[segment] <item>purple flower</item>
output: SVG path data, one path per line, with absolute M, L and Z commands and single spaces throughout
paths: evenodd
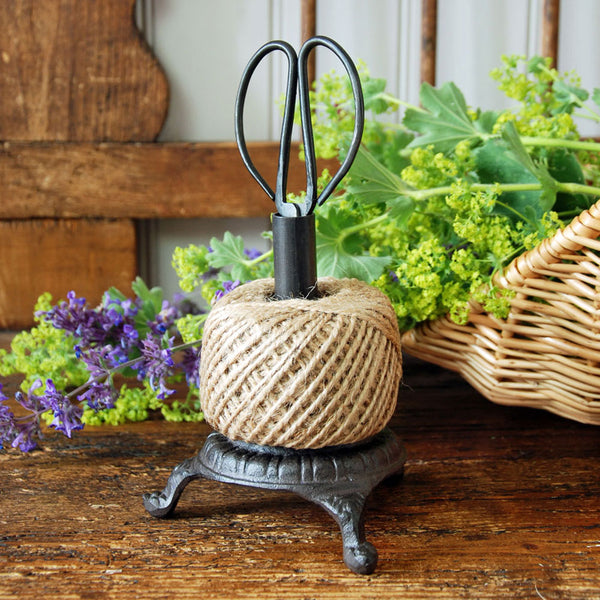
M 161 335 L 166 332 L 175 322 L 175 321 L 179 316 L 179 312 L 176 307 L 172 305 L 165 299 L 162 304 L 161 311 L 156 316 L 153 321 L 148 322 L 148 326 L 155 335 Z
M 108 309 L 119 313 L 123 317 L 128 318 L 135 317 L 139 310 L 139 299 L 133 300 L 128 298 L 122 300 L 118 298 L 112 298 L 108 292 L 104 294 L 103 302 L 103 306 L 108 307 L 114 304 L 115 308 L 110 308 Z
M 32 383 L 27 394 L 23 394 L 20 390 L 16 392 L 15 399 L 22 407 L 31 412 L 40 414 L 47 408 L 41 404 L 41 396 L 34 392 L 43 386 L 43 382 L 39 378 Z
M 63 433 L 70 438 L 73 431 L 79 430 L 83 428 L 83 424 L 81 418 L 83 411 L 82 407 L 71 402 L 70 399 L 57 390 L 51 379 L 47 379 L 46 386 L 43 398 L 47 408 L 53 411 L 54 418 L 50 426 Z
M 89 407 L 96 411 L 108 408 L 113 408 L 118 395 L 118 393 L 111 384 L 103 382 L 92 382 L 85 392 L 77 396 L 77 397 L 80 402 L 86 402 Z
M 23 422 L 19 422 L 15 423 L 15 429 L 11 445 L 14 448 L 18 448 L 24 452 L 28 452 L 36 448 L 37 444 L 35 440 L 36 437 L 42 437 L 39 421 L 36 419 Z
M 167 346 L 166 348 L 161 347 L 160 343 L 153 337 L 151 333 L 148 333 L 146 338 L 142 342 L 142 360 L 136 365 L 133 368 L 138 370 L 138 379 L 148 378 L 151 388 L 160 392 L 156 395 L 159 399 L 163 399 L 175 391 L 166 387 L 166 379 L 171 376 L 174 365 L 172 354 L 172 345 L 174 337 L 166 340 Z
M 111 365 L 115 364 L 111 353 L 115 350 L 109 345 L 106 346 L 90 348 L 86 351 L 81 353 L 81 359 L 85 364 L 90 375 L 90 380 L 101 380 L 108 376 Z
M 67 295 L 67 301 L 62 301 L 50 310 L 40 314 L 55 327 L 73 334 L 80 338 L 83 346 L 87 346 L 104 341 L 108 331 L 114 324 L 115 314 L 107 315 L 87 307 L 85 298 L 77 298 L 74 292 L 70 291 Z
M 11 444 L 17 433 L 14 415 L 8 406 L 3 403 L 9 398 L 2 391 L 3 387 L 0 382 L 0 449 L 7 443 Z
M 223 282 L 223 290 L 217 290 L 213 299 L 213 303 L 217 301 L 224 296 L 240 285 L 239 279 L 234 281 L 227 281 Z
M 244 253 L 247 257 L 248 259 L 253 260 L 254 260 L 260 257 L 263 253 L 259 250 L 255 248 L 250 248 L 252 249 L 244 249 Z
M 118 367 L 128 361 L 129 357 L 128 350 L 120 346 L 116 346 L 109 351 L 107 355 L 108 363 L 112 368 Z
M 42 436 L 39 421 L 39 415 L 47 409 L 43 396 L 34 393 L 43 385 L 41 380 L 36 380 L 32 385 L 26 395 L 19 391 L 15 394 L 16 401 L 24 408 L 33 413 L 26 417 L 16 417 L 4 403 L 0 409 L 0 440 L 2 447 L 5 443 L 9 443 L 13 448 L 19 448 L 22 452 L 27 452 L 35 448 L 37 444 L 34 438 Z M 2 393 L 3 401 L 8 398 Z
M 186 348 L 183 354 L 183 358 L 179 366 L 182 368 L 188 385 L 194 385 L 195 387 L 199 387 L 199 372 L 201 353 L 201 348 L 197 347 Z

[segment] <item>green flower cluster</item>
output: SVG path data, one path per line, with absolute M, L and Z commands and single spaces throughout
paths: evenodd
M 72 335 L 55 328 L 52 324 L 39 316 L 42 312 L 49 311 L 52 306 L 52 296 L 48 293 L 44 293 L 39 297 L 35 307 L 35 327 L 28 331 L 22 331 L 12 338 L 10 352 L 0 348 L 0 376 L 7 376 L 18 374 L 24 376 L 20 387 L 24 393 L 28 391 L 41 374 L 53 380 L 58 389 L 65 389 L 70 386 L 77 387 L 87 381 L 89 374 L 84 363 L 76 357 L 75 347 L 76 341 Z
M 600 144 L 580 139 L 573 116 L 578 112 L 599 121 L 600 89 L 589 95 L 574 73 L 561 74 L 550 66 L 548 58 L 503 57 L 502 66 L 491 73 L 502 91 L 517 102 L 516 107 L 499 112 L 469 107 L 459 89 L 451 82 L 437 88 L 424 84 L 420 93 L 421 106 L 410 106 L 385 91 L 386 81 L 371 77 L 363 64 L 359 66 L 367 114 L 363 144 L 351 170 L 338 191 L 317 212 L 317 256 L 319 276 L 356 277 L 371 283 L 386 293 L 393 303 L 402 331 L 446 313 L 461 324 L 467 320 L 472 299 L 500 318 L 508 315 L 510 293 L 497 287 L 495 277 L 514 257 L 539 243 L 592 203 L 600 193 Z M 319 80 L 311 96 L 316 151 L 320 158 L 344 157 L 353 128 L 352 92 L 347 77 L 328 72 Z M 213 240 L 218 256 L 213 258 L 206 248 L 193 247 L 177 251 L 174 262 L 184 285 L 198 286 L 209 300 L 233 279 L 244 281 L 255 277 L 243 255 L 243 241 L 227 234 L 223 241 Z M 262 276 L 270 262 L 269 252 L 258 259 Z M 403 109 L 401 123 L 393 122 L 389 114 Z M 587 105 L 590 97 L 596 108 Z

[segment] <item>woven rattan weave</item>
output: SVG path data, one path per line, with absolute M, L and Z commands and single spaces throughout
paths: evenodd
M 422 324 L 402 336 L 403 349 L 416 356 L 458 372 L 487 398 L 497 403 L 541 408 L 585 423 L 600 424 L 600 239 L 600 201 L 575 218 L 569 225 L 531 250 L 516 258 L 497 281 L 498 286 L 515 291 L 509 316 L 505 319 L 499 319 L 485 312 L 479 304 L 472 302 L 469 321 L 464 325 L 458 325 L 446 317 Z

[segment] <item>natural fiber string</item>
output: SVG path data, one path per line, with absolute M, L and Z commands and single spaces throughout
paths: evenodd
M 296 299 L 272 301 L 274 282 L 270 279 L 251 282 L 237 288 L 217 302 L 211 311 L 204 328 L 200 379 L 203 411 L 208 423 L 229 438 L 265 445 L 299 448 L 314 448 L 358 442 L 378 433 L 388 422 L 394 411 L 402 371 L 399 334 L 395 314 L 387 297 L 373 287 L 356 280 L 325 278 L 318 281 L 320 296 L 317 300 Z
M 468 324 L 459 325 L 444 317 L 420 326 L 402 336 L 403 348 L 416 356 L 459 372 L 477 389 L 490 400 L 503 404 L 543 408 L 566 417 L 592 424 L 600 424 L 600 234 L 600 201 L 575 218 L 567 227 L 515 259 L 496 282 L 498 286 L 515 292 L 508 319 L 498 319 L 488 313 L 477 302 L 472 302 Z

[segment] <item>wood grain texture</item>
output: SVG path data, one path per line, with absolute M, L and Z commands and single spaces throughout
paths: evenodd
M 552 60 L 552 66 L 556 68 L 558 55 L 560 4 L 560 0 L 543 0 L 542 16 L 541 41 L 540 52 L 542 56 L 550 57 Z
M 436 79 L 436 67 L 437 35 L 437 0 L 423 0 L 422 5 L 421 40 L 420 79 L 421 83 L 425 82 L 435 86 Z
M 0 3 L 0 26 L 3 32 L 0 75 L 0 140 L 139 141 L 153 140 L 158 134 L 166 115 L 168 90 L 165 76 L 134 24 L 133 15 L 135 0 L 92 0 L 69 2 L 62 0 L 15 0 Z
M 56 300 L 66 297 L 67 292 L 74 290 L 94 304 L 100 301 L 103 292 L 113 285 L 127 292 L 136 274 L 136 240 L 134 223 L 130 220 L 115 221 L 82 219 L 72 220 L 41 219 L 29 221 L 0 221 L 0 328 L 7 329 L 27 328 L 33 324 L 33 307 L 39 295 L 48 290 Z
M 354 576 L 341 561 L 341 537 L 332 519 L 319 508 L 294 496 L 197 480 L 188 486 L 172 519 L 155 520 L 143 512 L 141 494 L 162 488 L 173 466 L 196 452 L 209 432 L 205 425 L 154 422 L 118 427 L 90 428 L 70 440 L 49 433 L 44 449 L 28 456 L 10 452 L 0 456 L 0 598 L 134 598 L 279 599 L 285 598 L 354 599 L 441 598 L 583 600 L 600 597 L 600 481 L 596 472 L 600 453 L 600 430 L 542 412 L 492 405 L 467 386 L 457 375 L 409 358 L 405 365 L 405 383 L 392 427 L 405 441 L 409 456 L 403 481 L 381 485 L 371 494 L 366 511 L 367 538 L 379 549 L 379 565 L 373 576 Z
M 300 17 L 301 39 L 301 43 L 313 37 L 317 34 L 317 0 L 302 0 L 300 5 L 301 19 Z M 312 84 L 316 78 L 316 53 L 313 51 L 310 55 L 307 64 L 308 81 Z
M 191 217 L 227 217 L 264 216 L 274 212 L 274 205 L 245 169 L 235 143 L 167 143 L 163 144 L 77 143 L 52 144 L 36 143 L 5 143 L 0 151 L 0 218 L 63 217 L 156 218 Z M 275 187 L 279 143 L 257 142 L 248 145 L 252 159 L 260 173 Z M 288 191 L 306 190 L 304 163 L 294 158 L 298 156 L 298 145 L 293 145 Z M 334 161 L 319 163 L 319 167 L 337 168 Z

